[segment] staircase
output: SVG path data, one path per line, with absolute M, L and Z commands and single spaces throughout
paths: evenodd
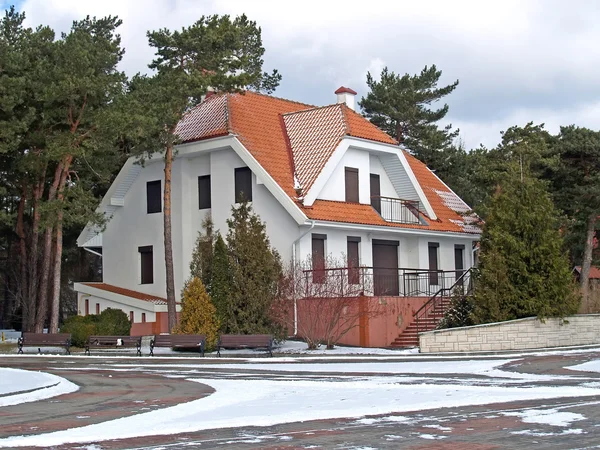
M 472 295 L 472 268 L 462 274 L 450 288 L 442 288 L 424 304 L 413 316 L 413 320 L 409 325 L 389 346 L 393 348 L 402 348 L 415 347 L 419 346 L 418 333 L 434 330 L 442 319 L 449 308 L 451 303 L 451 295 L 459 289 L 464 296 Z

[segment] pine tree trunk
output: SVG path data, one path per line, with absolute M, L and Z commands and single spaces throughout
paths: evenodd
M 49 330 L 50 333 L 57 333 L 58 329 L 60 306 L 61 267 L 62 259 L 63 242 L 62 223 L 63 215 L 62 211 L 59 211 L 58 216 L 58 222 L 56 226 L 56 231 L 54 251 L 53 274 L 53 283 L 51 301 L 50 321 Z
M 597 214 L 592 214 L 588 219 L 583 261 L 580 278 L 581 289 L 584 302 L 587 302 L 590 293 L 589 278 L 592 261 L 592 257 L 595 232 L 595 228 L 597 220 Z
M 46 318 L 48 309 L 48 289 L 52 259 L 52 241 L 53 227 L 48 225 L 44 233 L 43 244 L 43 259 L 41 265 L 42 268 L 39 293 L 36 319 L 35 324 L 35 332 L 42 332 Z M 64 165 L 61 161 L 56 167 L 53 182 L 49 189 L 48 200 L 50 202 L 54 200 L 60 183 Z
M 29 284 L 27 294 L 27 301 L 31 306 L 31 310 L 35 312 L 35 308 L 38 292 L 38 273 L 39 257 L 38 253 L 39 241 L 39 227 L 40 217 L 39 202 L 43 194 L 44 189 L 45 169 L 44 170 L 44 174 L 39 177 L 38 182 L 33 191 L 32 216 L 31 234 L 29 263 L 29 267 L 28 271 L 29 275 Z
M 165 166 L 164 170 L 165 174 L 164 197 L 164 246 L 165 258 L 166 280 L 167 300 L 168 322 L 169 332 L 172 332 L 173 328 L 177 325 L 176 304 L 174 278 L 172 242 L 171 205 L 171 182 L 172 174 L 173 146 L 168 144 L 165 154 Z
M 58 332 L 58 327 L 60 307 L 61 266 L 62 261 L 63 241 L 63 211 L 64 193 L 67 177 L 73 157 L 69 155 L 65 161 L 59 184 L 57 199 L 60 205 L 57 215 L 56 231 L 53 268 L 53 281 L 51 301 L 51 308 L 49 332 L 54 333 Z
M 17 291 L 17 297 L 22 306 L 22 326 L 24 331 L 32 331 L 35 318 L 35 304 L 29 303 L 27 268 L 27 257 L 26 240 L 24 226 L 24 214 L 27 192 L 25 182 L 22 188 L 21 197 L 17 211 L 17 216 L 16 233 L 19 239 L 19 281 Z

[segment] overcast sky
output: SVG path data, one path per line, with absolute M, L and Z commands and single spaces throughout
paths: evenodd
M 600 2 L 592 0 L 486 1 L 392 1 L 361 1 L 305 0 L 301 1 L 184 0 L 19 0 L 15 4 L 27 14 L 29 25 L 47 24 L 59 31 L 67 30 L 72 20 L 89 15 L 117 15 L 125 21 L 120 31 L 127 52 L 121 66 L 129 75 L 146 70 L 153 53 L 147 44 L 146 31 L 164 27 L 174 29 L 190 25 L 204 14 L 245 14 L 262 27 L 266 70 L 277 68 L 284 78 L 275 95 L 317 105 L 335 103 L 334 91 L 342 85 L 356 89 L 359 98 L 367 93 L 366 73 L 379 74 L 384 65 L 397 73 L 417 73 L 426 65 L 436 64 L 443 72 L 442 82 L 460 81 L 458 88 L 446 100 L 450 107 L 448 121 L 461 130 L 461 138 L 468 148 L 497 145 L 501 131 L 512 125 L 523 125 L 529 121 L 543 123 L 554 133 L 560 125 L 576 124 L 600 130 Z M 0 0 L 4 7 L 12 2 Z

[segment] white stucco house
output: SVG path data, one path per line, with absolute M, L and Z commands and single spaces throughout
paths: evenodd
M 361 267 L 374 278 L 371 295 L 402 298 L 430 296 L 442 284 L 452 283 L 457 276 L 474 264 L 474 245 L 480 233 L 471 216 L 463 215 L 471 209 L 430 170 L 385 133 L 354 111 L 354 90 L 340 87 L 335 104 L 319 107 L 255 93 L 212 95 L 186 115 L 177 128 L 181 140 L 173 166 L 172 199 L 173 250 L 176 292 L 180 292 L 188 275 L 193 246 L 205 215 L 210 214 L 216 228 L 226 235 L 226 223 L 232 207 L 242 193 L 265 223 L 271 243 L 280 253 L 283 261 L 304 261 L 311 257 L 330 255 Z M 126 162 L 98 208 L 109 220 L 103 232 L 92 226 L 85 227 L 78 239 L 78 245 L 101 256 L 103 265 L 103 283 L 75 283 L 80 314 L 96 313 L 107 307 L 118 307 L 129 313 L 138 333 L 165 332 L 166 322 L 165 281 L 162 216 L 163 160 L 158 156 L 146 162 L 143 167 L 132 158 Z M 396 336 L 408 325 L 405 320 L 398 328 L 389 330 L 385 337 Z

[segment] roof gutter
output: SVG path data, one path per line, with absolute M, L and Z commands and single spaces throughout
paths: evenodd
M 463 233 L 447 231 L 434 231 L 423 229 L 379 226 L 355 224 L 350 223 L 323 221 L 313 220 L 313 224 L 316 221 L 319 227 L 356 230 L 371 232 L 396 233 L 397 234 L 423 235 L 441 237 L 451 237 L 468 238 L 474 240 L 479 240 L 481 236 L 480 234 Z
M 103 255 L 102 254 L 91 249 L 87 247 L 83 247 L 84 250 L 90 253 L 98 256 L 102 258 Z

